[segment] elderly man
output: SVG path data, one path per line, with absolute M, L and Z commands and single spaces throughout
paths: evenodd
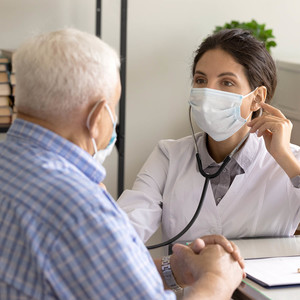
M 95 36 L 71 28 L 34 37 L 19 48 L 14 57 L 17 81 L 16 100 L 18 115 L 8 132 L 6 140 L 0 144 L 0 299 L 175 299 L 175 295 L 167 286 L 177 289 L 177 284 L 183 286 L 191 285 L 190 294 L 185 297 L 190 299 L 200 296 L 204 299 L 228 299 L 243 277 L 243 263 L 236 246 L 220 236 L 210 236 L 194 241 L 190 246 L 174 245 L 174 255 L 154 262 L 125 215 L 118 207 L 107 191 L 99 185 L 106 175 L 102 163 L 114 144 L 116 137 L 115 131 L 116 119 L 115 110 L 121 91 L 119 76 L 119 58 L 111 48 Z

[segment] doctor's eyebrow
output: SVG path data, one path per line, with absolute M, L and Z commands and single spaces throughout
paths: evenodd
M 238 76 L 234 73 L 230 72 L 226 72 L 219 74 L 218 77 L 229 76 L 237 77 Z
M 236 77 L 237 79 L 237 75 L 235 73 L 229 72 L 222 72 L 224 73 L 220 73 L 217 77 L 230 76 Z M 196 70 L 194 75 L 198 74 L 200 75 L 207 76 L 207 74 L 201 71 L 197 70 Z
M 198 70 L 196 70 L 194 74 L 194 75 L 198 74 L 202 75 L 207 76 L 205 73 Z

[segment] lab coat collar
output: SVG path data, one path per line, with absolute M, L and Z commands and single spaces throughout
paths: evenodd
M 236 153 L 232 159 L 234 159 L 242 169 L 246 172 L 254 158 L 256 157 L 259 145 L 257 136 L 254 132 L 254 134 L 250 134 L 250 135 L 245 142 L 244 146 Z M 199 152 L 202 164 L 204 170 L 209 166 L 213 164 L 221 165 L 221 163 L 217 164 L 208 152 L 206 144 L 207 137 L 207 133 L 204 133 L 199 135 L 198 142 Z

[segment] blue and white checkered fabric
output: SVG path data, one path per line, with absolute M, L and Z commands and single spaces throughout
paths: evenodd
M 98 183 L 103 181 L 105 174 L 104 168 L 96 163 L 89 154 L 77 146 L 48 130 L 32 123 L 17 119 L 10 128 L 5 141 L 0 143 L 0 291 L 1 299 L 128 299 L 175 299 L 175 295 L 169 291 L 164 291 L 162 281 L 148 252 L 129 222 L 127 217 L 117 206 L 109 194 L 99 187 Z

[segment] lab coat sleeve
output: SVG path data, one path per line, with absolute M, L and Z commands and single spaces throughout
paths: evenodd
M 299 175 L 290 180 L 288 185 L 287 194 L 288 199 L 290 199 L 291 203 L 291 213 L 297 216 L 296 220 L 299 220 L 300 216 L 300 196 L 299 179 Z M 300 147 L 296 145 L 291 144 L 291 149 L 298 161 L 300 161 Z
M 168 153 L 164 146 L 163 141 L 160 141 L 151 154 L 138 174 L 133 186 L 132 190 L 125 190 L 119 198 L 118 203 L 122 209 L 126 212 L 132 224 L 143 241 L 146 242 L 159 227 L 161 223 L 163 199 L 163 193 L 168 172 L 169 162 Z
M 300 147 L 295 145 L 291 144 L 291 149 L 295 156 L 298 160 L 300 163 Z M 293 178 L 291 178 L 291 182 L 294 187 L 300 189 L 300 175 L 299 175 Z

